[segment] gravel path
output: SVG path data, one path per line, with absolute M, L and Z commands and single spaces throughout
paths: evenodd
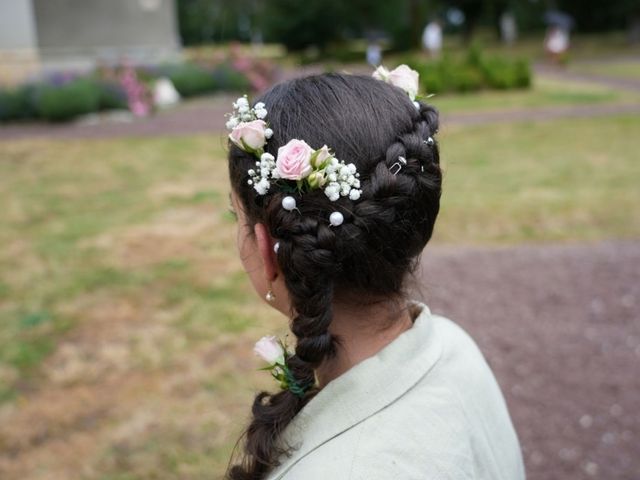
M 580 480 L 585 479 L 640 480 L 640 316 L 640 242 L 611 242 L 587 245 L 526 246 L 494 248 L 427 247 L 422 266 L 424 290 L 419 296 L 426 301 L 434 312 L 442 314 L 462 325 L 477 341 L 495 372 L 504 392 L 523 447 L 529 480 Z

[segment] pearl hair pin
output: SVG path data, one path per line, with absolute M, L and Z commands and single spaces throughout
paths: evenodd
M 336 227 L 341 225 L 344 221 L 344 217 L 342 213 L 335 211 L 331 213 L 329 220 L 331 225 Z
M 282 207 L 287 210 L 290 211 L 296 209 L 296 199 L 291 196 L 287 196 L 282 199 Z

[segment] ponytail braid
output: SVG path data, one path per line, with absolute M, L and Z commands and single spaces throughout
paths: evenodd
M 290 390 L 284 390 L 275 394 L 262 391 L 255 397 L 252 409 L 253 420 L 245 432 L 246 438 L 245 450 L 248 455 L 243 466 L 235 466 L 230 470 L 227 478 L 231 480 L 259 479 L 277 465 L 277 457 L 289 453 L 290 447 L 278 445 L 279 435 L 295 416 L 319 391 L 315 383 L 315 370 L 324 360 L 335 356 L 340 338 L 328 331 L 332 318 L 333 292 L 333 276 L 341 270 L 335 261 L 335 250 L 336 236 L 329 227 L 310 216 L 303 209 L 300 213 L 286 211 L 280 207 L 283 195 L 276 195 L 271 199 L 267 208 L 267 222 L 272 228 L 271 235 L 279 239 L 278 262 L 284 276 L 291 303 L 292 313 L 291 330 L 297 338 L 295 352 L 287 361 L 290 372 L 299 385 L 310 387 L 301 396 Z

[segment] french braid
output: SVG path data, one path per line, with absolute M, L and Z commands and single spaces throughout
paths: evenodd
M 333 74 L 325 74 L 295 80 L 276 86 L 261 98 L 270 108 L 268 121 L 274 125 L 274 136 L 267 147 L 272 154 L 291 138 L 303 138 L 316 149 L 326 144 L 334 148 L 338 158 L 355 163 L 361 175 L 362 195 L 356 202 L 343 197 L 333 203 L 320 191 L 308 192 L 297 198 L 298 210 L 288 211 L 281 208 L 282 191 L 256 196 L 247 183 L 246 173 L 256 158 L 231 145 L 228 168 L 232 185 L 241 200 L 250 221 L 264 223 L 279 244 L 277 258 L 291 301 L 291 330 L 297 339 L 294 355 L 288 359 L 289 368 L 299 385 L 312 385 L 301 397 L 286 389 L 276 393 L 258 392 L 252 406 L 253 418 L 244 433 L 245 438 L 242 460 L 227 471 L 228 480 L 262 480 L 292 448 L 280 441 L 281 433 L 295 416 L 319 391 L 315 383 L 315 369 L 324 361 L 336 355 L 342 339 L 329 331 L 333 316 L 333 305 L 344 292 L 361 298 L 389 297 L 401 293 L 406 275 L 414 269 L 419 255 L 431 236 L 439 208 L 442 176 L 437 142 L 430 140 L 438 131 L 438 112 L 432 107 L 421 102 L 417 110 L 400 89 L 367 77 Z M 333 210 L 344 215 L 344 223 L 338 228 L 329 226 L 328 217 Z M 401 156 L 407 163 L 394 174 L 392 167 Z

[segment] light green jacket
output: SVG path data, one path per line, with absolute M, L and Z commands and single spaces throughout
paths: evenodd
M 282 441 L 297 448 L 290 457 L 282 456 L 280 465 L 268 475 L 267 480 L 468 480 L 523 480 L 525 476 L 520 446 L 502 394 L 493 374 L 475 343 L 459 326 L 444 317 L 432 314 L 426 305 L 415 301 L 413 307 L 421 310 L 413 325 L 376 354 L 362 361 L 326 385 L 296 416 L 283 432 Z

